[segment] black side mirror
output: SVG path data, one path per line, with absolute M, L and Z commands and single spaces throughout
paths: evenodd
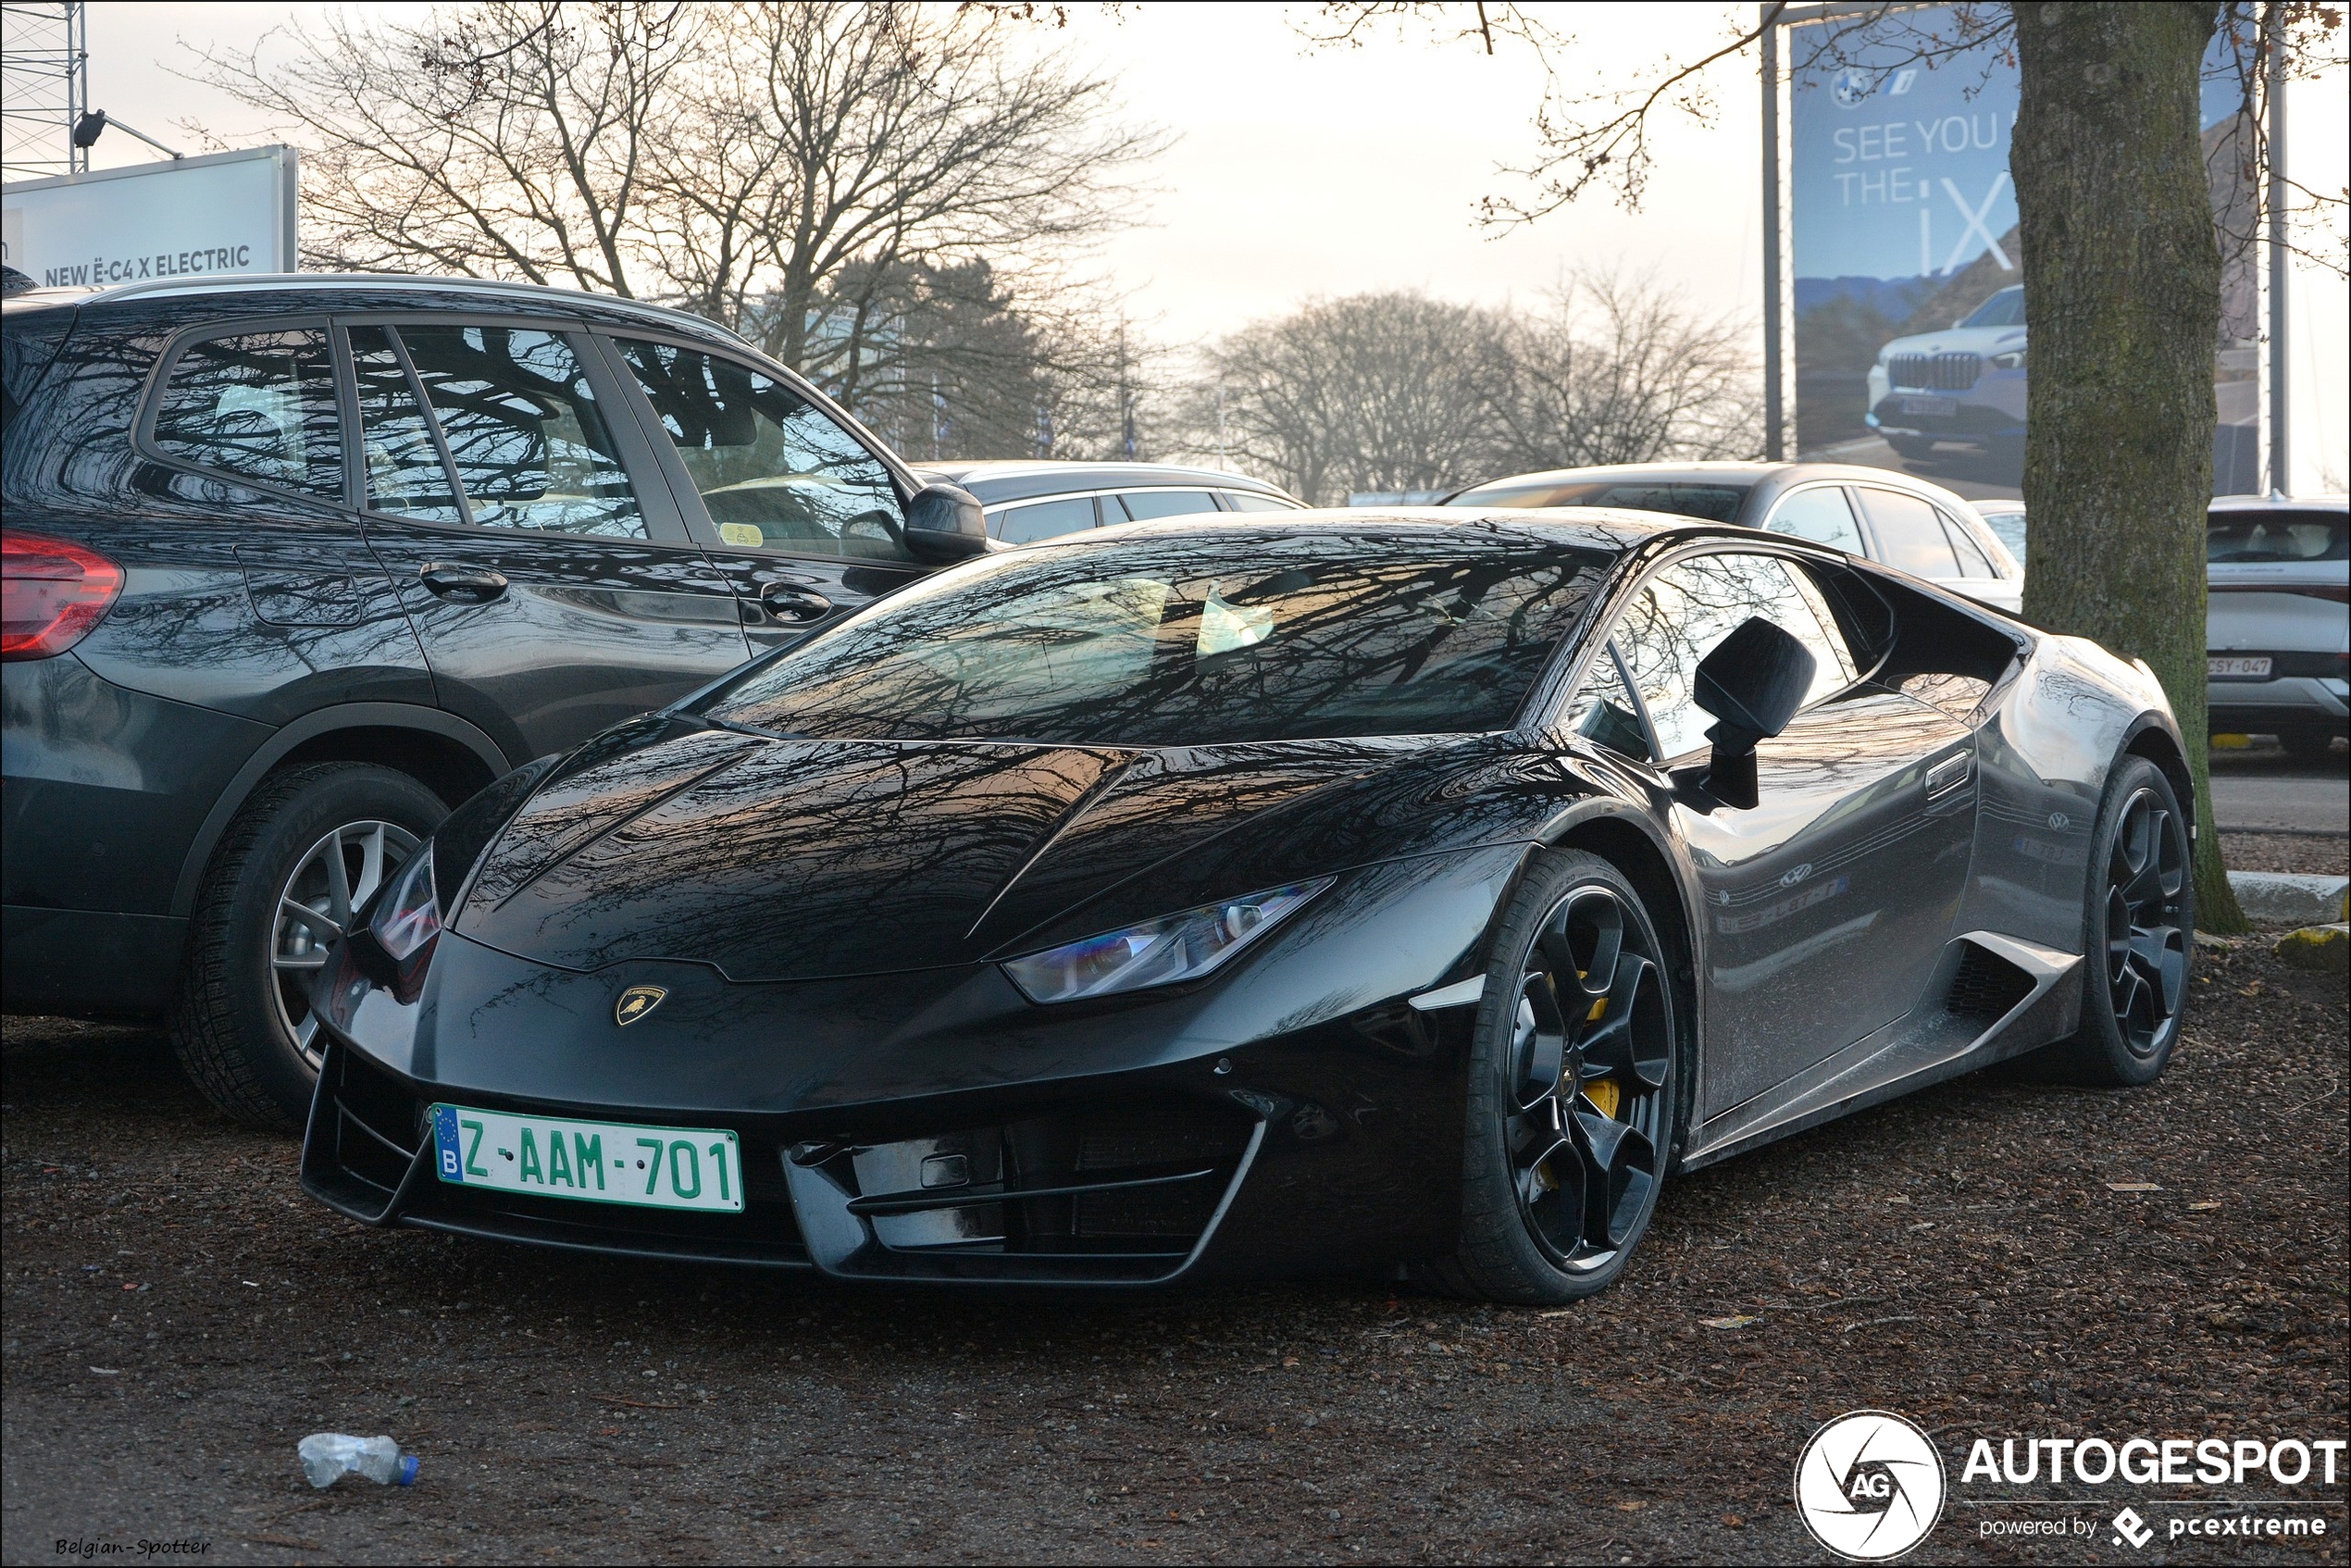
M 952 483 L 935 482 L 927 485 L 909 501 L 906 511 L 905 542 L 912 553 L 926 563 L 941 564 L 988 553 L 989 542 L 981 503 L 968 492 Z
M 1725 805 L 1750 810 L 1757 803 L 1756 745 L 1763 739 L 1780 734 L 1800 707 L 1817 670 L 1814 656 L 1795 637 L 1767 619 L 1751 616 L 1722 641 L 1698 666 L 1693 691 L 1694 702 L 1719 721 L 1707 731 L 1713 746 L 1704 788 Z

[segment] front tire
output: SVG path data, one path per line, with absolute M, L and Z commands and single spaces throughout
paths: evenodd
M 2095 838 L 2084 919 L 2084 990 L 2080 1028 L 2074 1037 L 2046 1049 L 2046 1065 L 2063 1081 L 2100 1087 L 2135 1087 L 2153 1082 L 2162 1073 L 2178 1040 L 2184 1012 L 2188 962 L 2195 927 L 2193 863 L 2183 809 L 2166 775 L 2146 758 L 2124 757 L 2108 783 Z
M 258 787 L 217 849 L 198 897 L 172 1034 L 180 1065 L 210 1102 L 241 1123 L 274 1130 L 298 1130 L 307 1114 L 321 1050 L 308 1007 L 308 984 L 324 963 L 326 947 L 347 928 L 354 913 L 439 824 L 447 808 L 432 791 L 405 775 L 379 766 L 344 763 L 301 765 L 274 775 Z
M 1461 1240 L 1454 1257 L 1416 1271 L 1425 1283 L 1456 1294 L 1516 1304 L 1554 1304 L 1601 1291 L 1620 1275 L 1650 1222 L 1678 1134 L 1683 1070 L 1674 1017 L 1674 986 L 1665 950 L 1637 890 L 1614 865 L 1586 852 L 1546 853 L 1515 895 L 1499 933 L 1479 1008 L 1468 1072 Z

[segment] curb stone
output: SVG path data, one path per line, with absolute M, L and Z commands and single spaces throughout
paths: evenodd
M 2351 914 L 2345 896 L 2351 894 L 2351 878 L 2336 874 L 2301 874 L 2231 871 L 2228 878 L 2243 911 L 2249 917 L 2270 921 L 2288 921 L 2306 926 L 2345 921 Z

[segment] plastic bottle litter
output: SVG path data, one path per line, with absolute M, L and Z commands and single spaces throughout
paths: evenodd
M 417 1455 L 403 1453 L 388 1435 L 365 1439 L 345 1434 L 317 1433 L 301 1439 L 297 1451 L 305 1477 L 314 1488 L 327 1488 L 346 1475 L 356 1474 L 382 1485 L 413 1486 L 420 1464 Z

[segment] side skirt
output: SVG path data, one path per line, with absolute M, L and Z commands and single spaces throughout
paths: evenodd
M 1694 1169 L 2062 1039 L 2079 1025 L 2080 988 L 2067 982 L 2078 973 L 2083 958 L 2003 934 L 1978 929 L 1949 942 L 1920 1004 L 1907 1014 L 1763 1093 L 1705 1120 L 1693 1134 L 1679 1168 Z M 1986 965 L 2021 993 L 1995 1015 L 1959 1005 L 1971 981 L 1980 986 Z

